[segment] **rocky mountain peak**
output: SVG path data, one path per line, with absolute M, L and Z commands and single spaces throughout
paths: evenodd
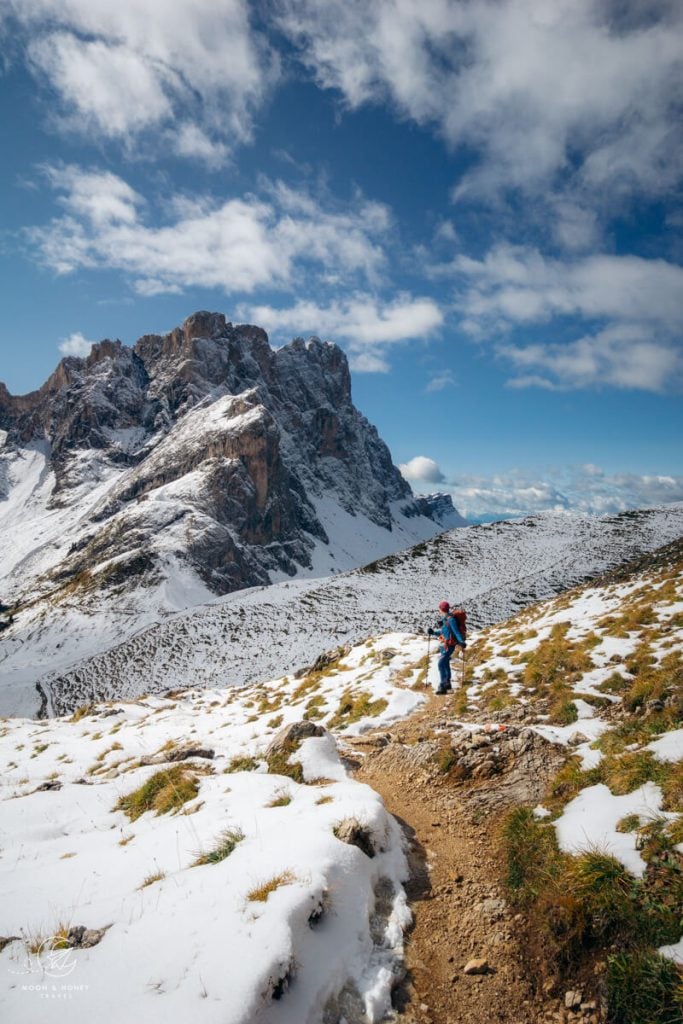
M 0 387 L 0 426 L 9 434 L 2 456 L 39 442 L 47 448 L 47 469 L 55 475 L 48 507 L 73 509 L 80 519 L 78 534 L 50 572 L 52 579 L 64 580 L 88 571 L 107 560 L 144 569 L 171 555 L 191 565 L 212 589 L 220 592 L 269 581 L 271 572 L 290 574 L 312 569 L 319 544 L 331 549 L 341 529 L 346 560 L 358 546 L 353 534 L 380 530 L 375 556 L 443 530 L 443 515 L 433 516 L 428 502 L 417 503 L 373 425 L 353 406 L 347 357 L 336 344 L 298 337 L 278 350 L 271 347 L 266 332 L 256 325 L 230 323 L 222 313 L 198 311 L 168 333 L 143 335 L 131 348 L 108 338 L 94 345 L 86 358 L 64 358 L 43 387 L 27 396 L 13 396 Z M 409 532 L 392 536 L 401 523 Z

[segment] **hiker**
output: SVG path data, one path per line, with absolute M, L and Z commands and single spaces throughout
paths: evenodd
M 439 630 L 435 630 L 430 627 L 427 632 L 431 636 L 437 635 L 441 637 L 439 647 L 440 654 L 438 664 L 440 683 L 439 687 L 435 692 L 440 695 L 452 691 L 450 659 L 457 644 L 463 651 L 467 648 L 461 633 L 457 621 L 451 612 L 449 602 L 445 601 L 439 603 L 438 608 L 443 616 Z

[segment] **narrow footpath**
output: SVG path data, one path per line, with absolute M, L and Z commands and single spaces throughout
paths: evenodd
M 567 1020 L 554 993 L 542 988 L 540 965 L 526 958 L 524 921 L 507 904 L 497 846 L 497 833 L 504 804 L 512 806 L 519 787 L 507 788 L 502 777 L 459 782 L 437 766 L 455 716 L 449 712 L 455 697 L 431 697 L 417 713 L 392 727 L 389 733 L 365 736 L 351 747 L 364 754 L 358 758 L 355 776 L 381 794 L 387 807 L 402 824 L 410 843 L 411 879 L 407 888 L 415 923 L 407 943 L 407 978 L 397 995 L 399 1019 L 407 1024 L 485 1024 L 491 1020 L 522 1024 Z M 531 786 L 542 786 L 544 771 L 526 761 L 536 775 Z

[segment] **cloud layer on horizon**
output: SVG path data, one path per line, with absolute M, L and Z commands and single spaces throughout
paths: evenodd
M 428 493 L 432 484 L 439 483 L 439 488 L 451 494 L 455 506 L 463 517 L 476 521 L 481 518 L 519 516 L 545 511 L 565 511 L 592 515 L 613 514 L 623 511 L 683 501 L 683 477 L 666 475 L 643 475 L 631 473 L 610 474 L 592 464 L 549 470 L 542 478 L 538 473 L 519 469 L 489 476 L 469 474 L 447 478 L 435 460 L 425 456 L 418 456 L 398 468 L 418 493 Z

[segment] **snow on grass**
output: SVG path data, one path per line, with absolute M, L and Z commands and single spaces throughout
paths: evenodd
M 646 749 L 651 750 L 658 761 L 665 762 L 677 762 L 683 759 L 683 728 L 667 732 L 647 745 Z
M 332 724 L 340 737 L 385 726 L 419 705 L 424 696 L 408 688 L 422 667 L 423 639 L 394 633 L 335 656 L 307 674 L 241 690 L 193 690 L 82 709 L 70 719 L 1 721 L 0 752 L 5 766 L 0 793 L 0 934 L 19 937 L 0 952 L 2 997 L 8 1018 L 29 1022 L 61 1017 L 63 1006 L 46 1001 L 41 985 L 73 984 L 68 1015 L 73 1022 L 133 1020 L 284 1024 L 320 1019 L 343 991 L 354 993 L 372 1022 L 386 1015 L 410 916 L 403 887 L 408 871 L 400 829 L 374 790 L 347 777 L 331 733 L 306 739 L 282 762 L 285 769 L 301 764 L 303 781 L 267 771 L 266 747 L 281 728 L 301 719 Z M 43 940 L 79 925 L 107 931 L 96 946 L 67 950 L 68 978 L 54 978 L 49 953 L 35 954 Z M 373 856 L 339 837 L 350 820 L 362 830 Z M 156 814 L 154 801 L 160 771 L 174 810 Z M 125 811 L 135 790 L 147 795 L 134 814 Z M 170 760 L 181 749 L 193 748 L 198 755 L 182 760 Z
M 675 818 L 677 815 L 667 815 L 661 810 L 662 794 L 660 788 L 650 781 L 630 793 L 622 796 L 614 796 L 606 785 L 600 784 L 583 789 L 574 800 L 567 804 L 561 817 L 554 822 L 560 849 L 569 853 L 576 854 L 597 848 L 617 858 L 635 877 L 642 877 L 646 869 L 646 863 L 636 849 L 636 837 L 634 832 L 619 832 L 616 828 L 618 822 L 629 815 L 637 815 L 644 823 L 663 816 Z
M 672 960 L 683 967 L 683 937 L 678 943 L 661 947 L 657 950 L 661 955 Z

